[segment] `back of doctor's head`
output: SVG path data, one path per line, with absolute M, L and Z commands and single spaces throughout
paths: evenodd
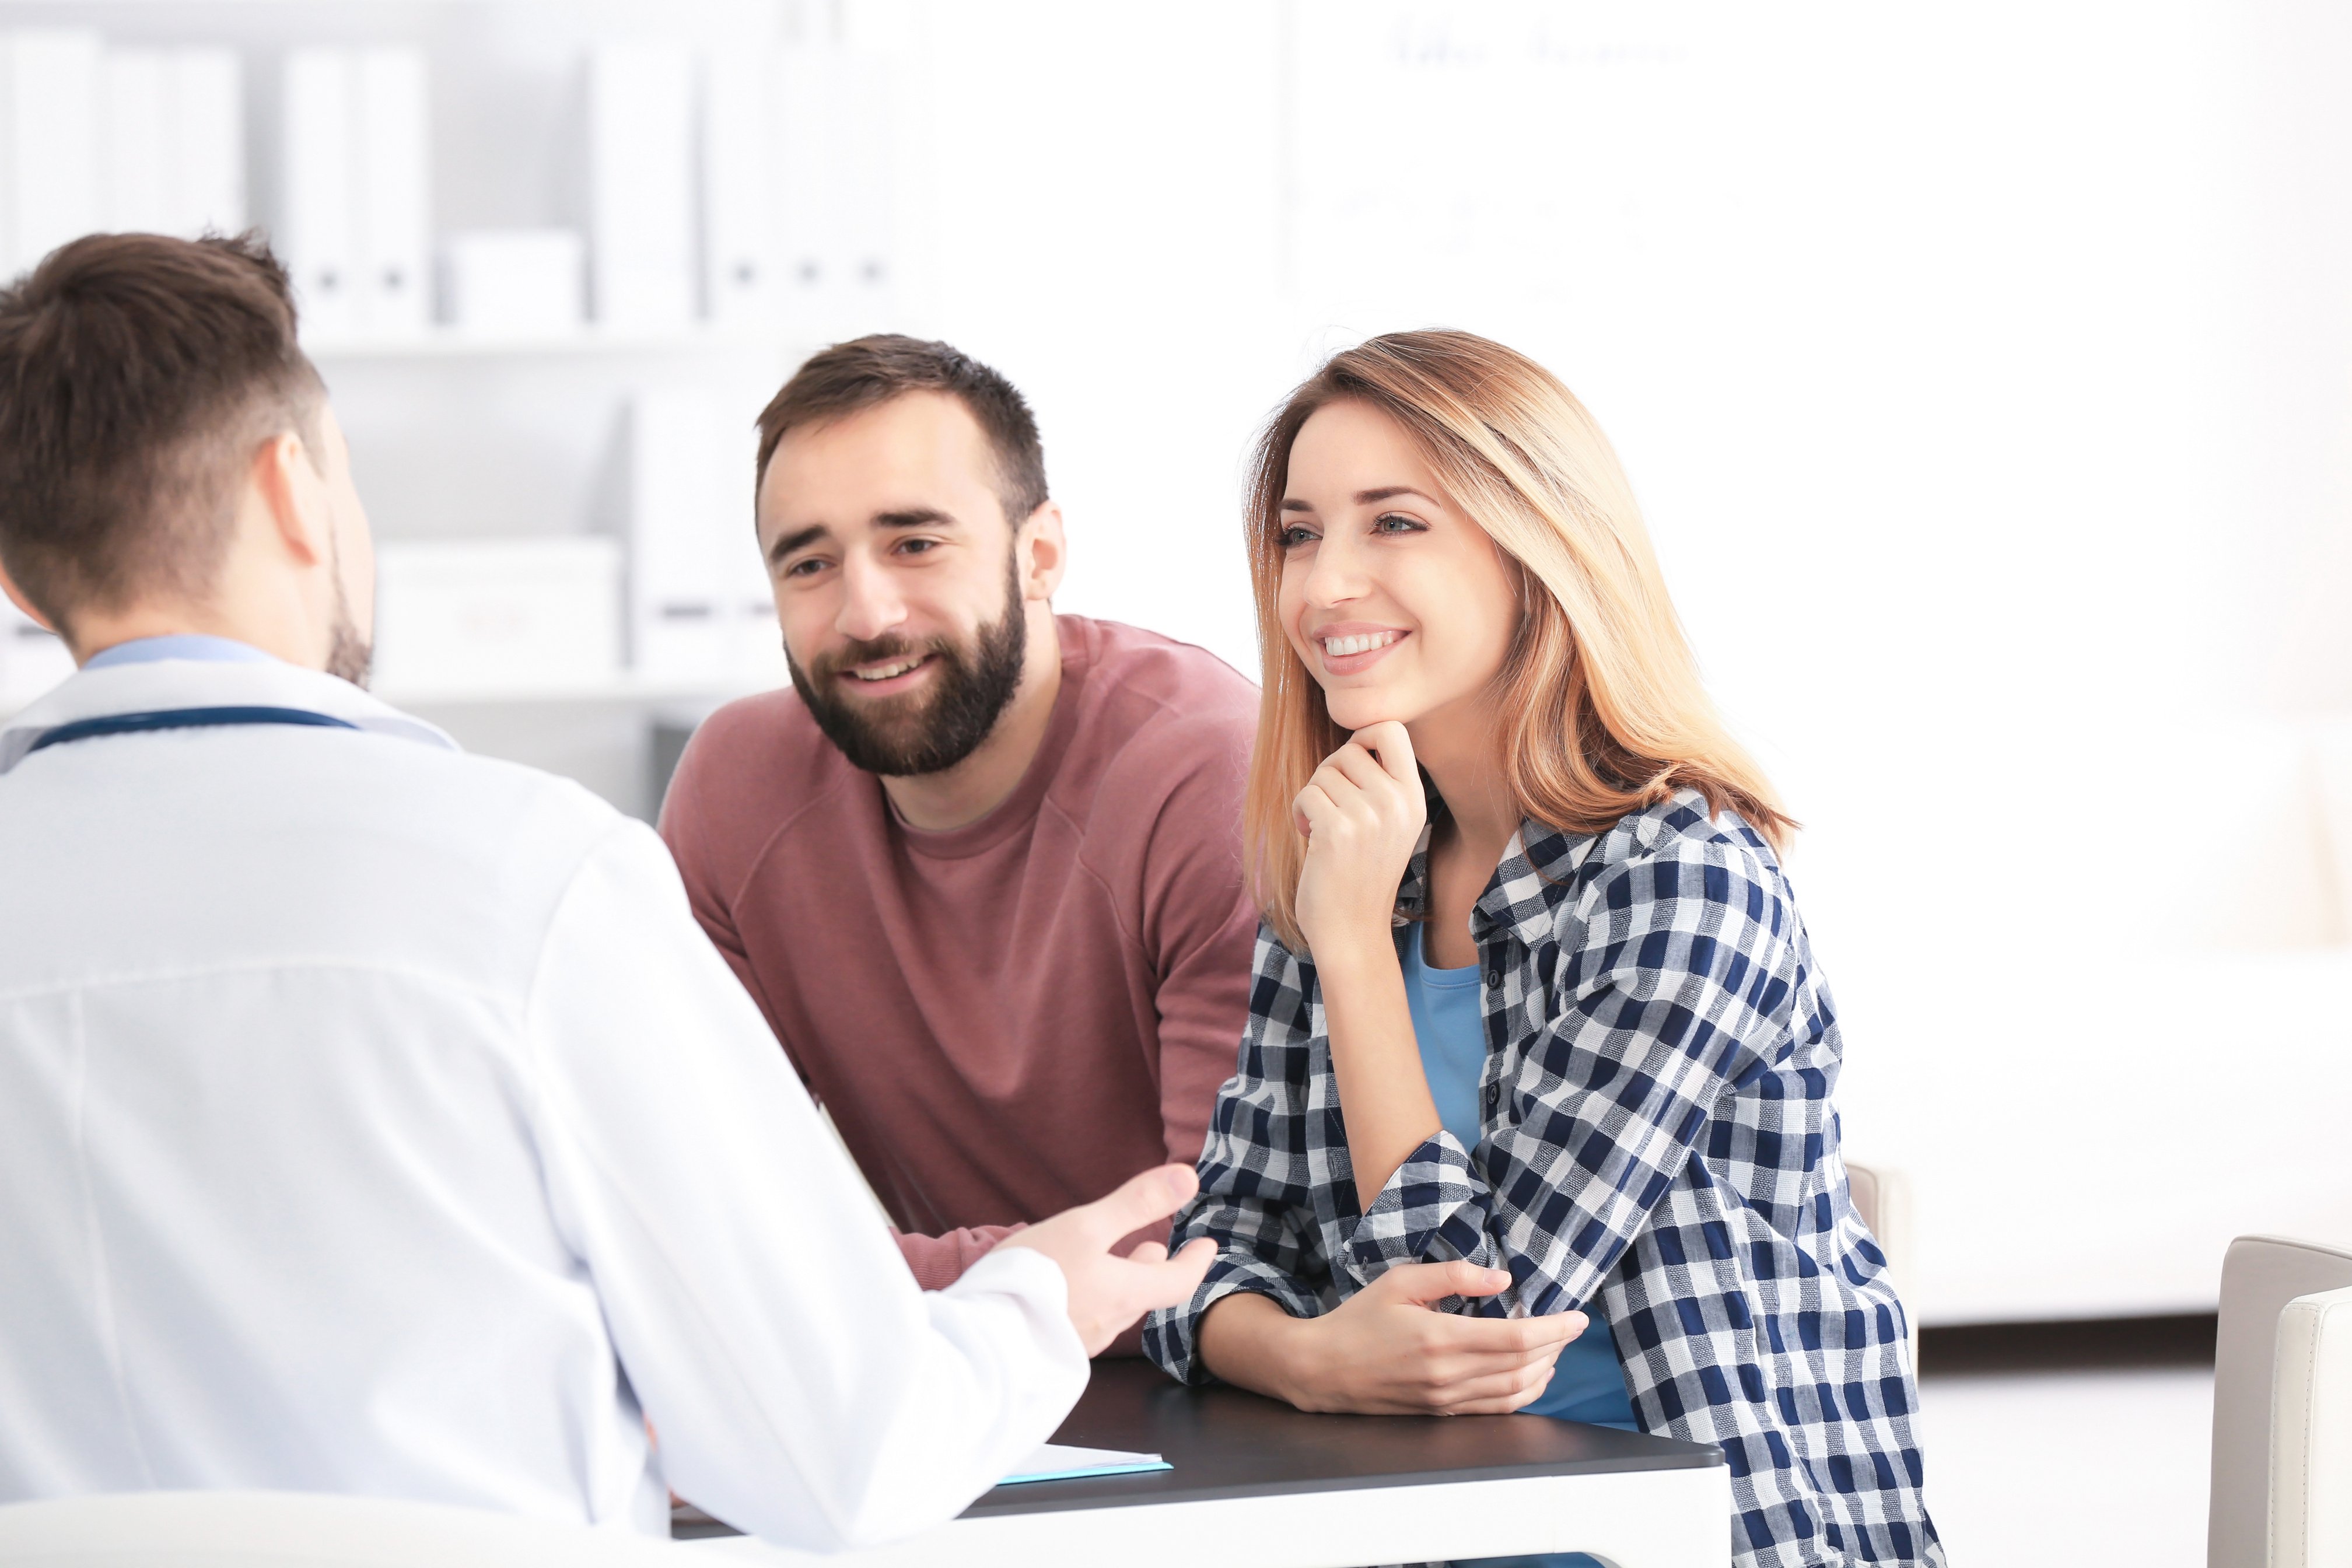
M 316 458 L 324 385 L 299 345 L 288 274 L 257 236 L 186 240 L 150 235 L 91 235 L 62 246 L 0 296 L 0 561 L 25 596 L 62 630 L 82 607 L 113 611 L 154 596 L 202 603 L 212 586 L 231 542 L 241 484 L 259 446 L 277 433 L 297 430 Z

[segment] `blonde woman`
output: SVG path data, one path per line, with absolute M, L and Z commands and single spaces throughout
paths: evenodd
M 1795 825 L 1710 708 L 1616 457 L 1580 404 L 1545 369 L 1499 344 L 1455 331 L 1381 336 L 1335 357 L 1276 414 L 1257 451 L 1248 531 L 1265 673 L 1244 832 L 1263 917 L 1251 1019 L 1171 1246 L 1206 1236 L 1221 1254 L 1192 1301 L 1151 1319 L 1147 1348 L 1176 1377 L 1226 1380 L 1316 1410 L 1537 1412 L 1721 1445 L 1734 1478 L 1733 1549 L 1740 1564 L 1942 1563 L 1943 1552 L 1923 1504 L 1906 1317 L 1849 1198 L 1830 1092 L 1841 1065 L 1838 1024 L 1779 860 Z M 1429 1331 L 1444 1313 L 1488 1321 L 1481 1342 Z

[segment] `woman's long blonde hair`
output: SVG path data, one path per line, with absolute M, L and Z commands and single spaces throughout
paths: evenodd
M 1322 689 L 1295 652 L 1280 619 L 1282 504 L 1295 437 L 1315 411 L 1335 402 L 1358 401 L 1385 413 L 1412 439 L 1455 507 L 1484 528 L 1503 552 L 1524 612 L 1496 691 L 1507 782 L 1523 816 L 1570 832 L 1595 832 L 1683 787 L 1699 790 L 1713 810 L 1733 809 L 1780 848 L 1796 828 L 1755 762 L 1726 731 L 1702 685 L 1627 480 L 1606 437 L 1569 389 L 1538 363 L 1502 345 L 1464 331 L 1389 333 L 1337 354 L 1291 395 L 1265 429 L 1255 454 L 1246 527 L 1265 679 L 1244 814 L 1251 889 L 1268 923 L 1293 952 L 1306 951 L 1293 907 L 1307 846 L 1294 826 L 1292 801 L 1323 760 L 1348 739 L 1328 715 Z

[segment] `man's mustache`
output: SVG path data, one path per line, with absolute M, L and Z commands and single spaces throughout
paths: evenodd
M 811 674 L 828 678 L 848 668 L 896 658 L 940 655 L 953 660 L 956 651 L 945 638 L 936 638 L 916 641 L 898 637 L 848 643 L 818 657 L 809 667 Z

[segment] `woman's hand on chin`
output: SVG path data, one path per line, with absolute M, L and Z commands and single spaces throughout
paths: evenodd
M 1294 800 L 1294 822 L 1309 845 L 1295 902 L 1297 922 L 1321 963 L 1328 951 L 1388 941 L 1398 888 L 1425 822 L 1425 801 L 1412 744 L 1403 723 L 1391 721 L 1368 725 L 1326 760 Z

